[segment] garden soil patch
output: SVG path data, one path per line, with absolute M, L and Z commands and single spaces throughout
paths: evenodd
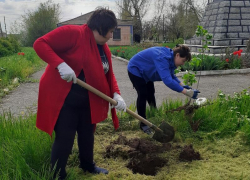
M 152 175 L 152 176 L 156 175 L 159 169 L 169 164 L 168 163 L 168 159 L 158 156 L 162 153 L 167 152 L 178 149 L 179 150 L 175 152 L 180 152 L 179 159 L 181 161 L 186 161 L 199 160 L 200 156 L 199 152 L 195 152 L 192 145 L 184 146 L 184 148 L 178 145 L 174 145 L 170 143 L 164 143 L 160 144 L 154 141 L 148 141 L 150 140 L 136 138 L 128 140 L 125 136 L 120 135 L 117 140 L 111 142 L 109 146 L 106 147 L 106 151 L 105 156 L 107 158 L 115 158 L 120 157 L 124 159 L 129 159 L 127 166 L 127 168 L 131 169 L 134 173 L 138 173 L 148 175 Z

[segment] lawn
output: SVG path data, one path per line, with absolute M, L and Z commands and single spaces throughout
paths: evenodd
M 250 101 L 249 88 L 231 97 L 225 95 L 219 91 L 218 98 L 199 108 L 188 114 L 184 110 L 180 111 L 170 112 L 174 109 L 183 105 L 181 101 L 166 101 L 157 109 L 147 109 L 147 114 L 150 121 L 158 126 L 163 121 L 167 122 L 173 126 L 175 130 L 175 138 L 171 142 L 163 144 L 156 141 L 151 137 L 141 132 L 138 127 L 138 120 L 134 119 L 129 115 L 123 112 L 117 113 L 120 120 L 120 128 L 115 132 L 110 118 L 97 125 L 95 140 L 94 158 L 97 165 L 106 168 L 111 172 L 107 175 L 94 175 L 82 172 L 78 167 L 79 163 L 78 158 L 78 148 L 76 143 L 75 143 L 67 165 L 68 177 L 69 180 L 82 179 L 105 179 L 109 180 L 114 179 L 153 179 L 157 180 L 164 179 L 205 179 L 249 179 L 250 157 L 249 144 L 250 146 L 250 114 L 249 105 Z M 0 117 L 0 164 L 1 168 L 0 175 L 1 179 L 5 180 L 48 179 L 50 176 L 49 165 L 50 151 L 53 141 L 47 133 L 42 132 L 35 127 L 35 120 L 36 114 L 31 114 L 25 117 L 13 117 L 9 114 Z M 191 147 L 192 152 L 200 155 L 195 159 L 184 159 L 180 158 L 185 148 Z M 191 127 L 193 122 L 201 121 L 195 133 Z M 130 142 L 141 142 L 135 147 L 131 148 L 125 141 Z M 164 161 L 164 164 L 155 169 L 158 161 Z M 135 107 L 131 104 L 130 109 L 134 111 Z M 116 141 L 123 136 L 123 141 Z

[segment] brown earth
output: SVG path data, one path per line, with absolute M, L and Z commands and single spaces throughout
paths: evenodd
M 150 140 L 136 138 L 128 140 L 125 136 L 120 135 L 117 140 L 111 142 L 109 146 L 106 147 L 106 152 L 104 156 L 107 158 L 115 158 L 120 157 L 124 159 L 129 159 L 127 166 L 127 168 L 131 169 L 133 173 L 138 173 L 142 174 L 155 176 L 161 167 L 168 165 L 168 159 L 160 157 L 159 154 L 166 152 L 170 152 L 171 150 L 180 149 L 180 153 L 179 158 L 180 161 L 185 161 L 200 160 L 201 158 L 199 152 L 195 152 L 192 145 L 188 145 L 183 148 L 178 145 L 173 146 L 173 144 L 169 143 L 164 143 L 160 144 L 153 141 L 148 141 Z

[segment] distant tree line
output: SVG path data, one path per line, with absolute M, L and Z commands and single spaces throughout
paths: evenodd
M 139 42 L 143 40 L 164 41 L 174 41 L 178 39 L 187 39 L 191 37 L 195 34 L 195 30 L 202 16 L 207 0 L 201 0 L 205 3 L 197 5 L 197 0 L 176 0 L 175 2 L 169 3 L 171 1 L 161 0 L 116 0 L 116 4 L 118 8 L 119 18 L 123 20 L 132 20 L 134 26 L 133 33 L 134 41 Z M 32 46 L 36 39 L 56 28 L 60 20 L 60 8 L 59 4 L 54 4 L 52 0 L 49 0 L 40 4 L 37 10 L 33 11 L 28 11 L 25 15 L 21 16 L 20 20 L 11 25 L 10 34 L 17 34 L 20 36 L 16 36 L 23 46 Z M 151 20 L 145 20 L 145 17 L 151 8 L 155 9 Z
M 170 3 L 165 0 L 153 0 L 155 1 L 147 0 L 117 0 L 116 3 L 119 10 L 119 18 L 123 20 L 132 20 L 134 25 L 134 40 L 139 42 L 142 40 L 152 40 L 156 41 L 163 40 L 173 41 L 180 38 L 187 39 L 191 37 L 195 34 L 195 30 L 201 19 L 207 3 L 207 0 L 199 1 L 199 5 L 197 0 L 178 0 L 174 2 Z M 145 20 L 145 15 L 154 7 L 154 12 L 151 20 Z

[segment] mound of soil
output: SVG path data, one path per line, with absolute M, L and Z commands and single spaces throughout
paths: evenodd
M 156 175 L 158 169 L 166 165 L 168 161 L 168 160 L 158 157 L 157 154 L 162 153 L 171 149 L 171 144 L 169 143 L 165 143 L 161 145 L 159 145 L 151 141 L 146 140 L 137 138 L 128 140 L 125 136 L 120 135 L 117 140 L 113 142 L 108 146 L 106 148 L 106 152 L 105 157 L 111 158 L 111 157 L 115 158 L 116 157 L 122 157 L 123 159 L 127 159 L 131 158 L 127 166 L 127 167 L 133 171 L 133 173 L 138 173 L 148 175 Z
M 192 145 L 187 145 L 186 147 L 185 145 L 179 156 L 179 160 L 181 161 L 185 161 L 200 160 L 201 158 L 200 154 L 199 152 L 195 152 Z
M 168 151 L 178 149 L 178 153 L 181 151 L 179 158 L 180 161 L 186 161 L 199 160 L 200 156 L 199 152 L 195 152 L 191 144 L 183 148 L 178 145 L 172 147 L 172 144 L 168 143 L 157 144 L 156 142 L 143 139 L 136 138 L 128 140 L 125 136 L 120 135 L 117 140 L 116 140 L 106 147 L 105 157 L 110 158 L 122 157 L 124 159 L 130 159 L 127 165 L 127 168 L 131 169 L 134 173 L 138 173 L 142 174 L 155 176 L 160 168 L 164 167 L 168 163 L 167 159 L 159 157 L 158 154 Z
M 151 175 L 155 176 L 157 173 L 157 172 L 159 169 L 167 164 L 168 160 L 155 156 L 143 156 L 135 158 L 134 158 L 130 160 L 127 166 L 127 168 L 131 169 L 133 172 L 134 173 L 138 173 L 147 175 Z

